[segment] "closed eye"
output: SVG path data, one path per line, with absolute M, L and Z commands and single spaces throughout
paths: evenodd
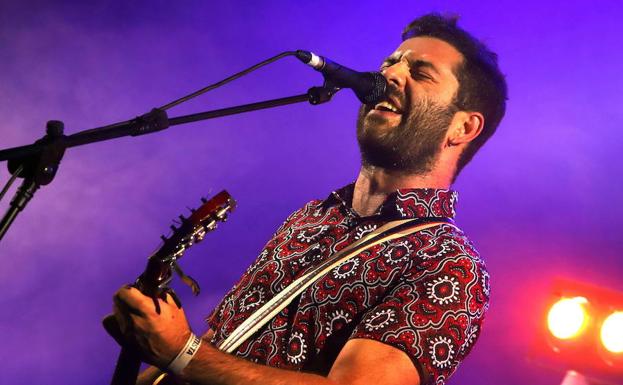
M 424 79 L 425 80 L 429 80 L 434 81 L 434 78 L 429 74 L 423 71 L 415 69 L 417 70 L 411 70 L 411 77 L 415 80 L 420 80 Z
M 411 70 L 411 76 L 415 79 L 426 79 L 431 81 L 436 82 L 435 77 L 429 72 L 434 72 L 438 74 L 439 73 L 434 65 L 430 62 L 422 60 L 416 60 L 414 61 L 409 61 L 409 65 Z
M 423 60 L 411 60 L 410 61 L 408 57 L 407 60 L 410 70 L 411 77 L 415 80 L 427 80 L 431 81 L 436 82 L 435 77 L 428 71 L 438 72 L 435 66 L 430 62 Z M 392 57 L 390 56 L 384 60 L 380 68 L 380 71 L 384 71 L 398 62 L 402 59 L 398 57 Z

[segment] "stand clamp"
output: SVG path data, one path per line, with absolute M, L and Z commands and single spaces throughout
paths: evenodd
M 7 212 L 0 222 L 0 241 L 11 224 L 19 213 L 23 210 L 40 186 L 49 184 L 54 178 L 66 149 L 64 130 L 64 124 L 60 121 L 53 120 L 47 122 L 46 129 L 46 135 L 42 138 L 36 141 L 35 145 L 40 146 L 41 151 L 31 155 L 19 158 L 9 160 L 8 165 L 8 169 L 11 174 L 16 174 L 24 180 L 11 201 L 10 206 Z

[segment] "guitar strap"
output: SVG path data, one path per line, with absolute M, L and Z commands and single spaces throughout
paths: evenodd
M 439 225 L 445 224 L 456 227 L 450 218 L 419 218 L 393 221 L 382 226 L 341 250 L 327 260 L 312 269 L 294 281 L 257 310 L 241 324 L 224 340 L 217 346 L 220 350 L 230 353 L 238 347 L 288 305 L 308 287 L 331 270 L 369 248 L 378 244 L 398 238 Z

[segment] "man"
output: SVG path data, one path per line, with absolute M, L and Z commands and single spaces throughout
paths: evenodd
M 357 136 L 362 156 L 362 167 L 355 183 L 336 191 L 323 201 L 313 201 L 291 215 L 279 229 L 256 260 L 208 319 L 210 327 L 195 355 L 175 372 L 179 379 L 195 384 L 243 385 L 258 384 L 444 384 L 470 350 L 478 336 L 488 303 L 489 283 L 484 264 L 463 232 L 445 223 L 368 249 L 323 276 L 229 356 L 215 347 L 254 311 L 304 272 L 389 221 L 408 218 L 453 218 L 456 193 L 448 189 L 457 175 L 493 133 L 505 112 L 506 83 L 498 68 L 495 54 L 456 25 L 456 20 L 432 14 L 417 18 L 404 30 L 402 44 L 384 62 L 381 69 L 389 84 L 386 99 L 375 106 L 361 106 L 357 126 Z M 115 315 L 126 337 L 139 345 L 146 361 L 166 371 L 192 335 L 183 312 L 171 299 L 161 302 L 161 313 L 156 315 L 152 300 L 135 289 L 121 288 L 115 295 Z M 146 370 L 139 382 L 148 383 L 159 374 L 157 368 Z

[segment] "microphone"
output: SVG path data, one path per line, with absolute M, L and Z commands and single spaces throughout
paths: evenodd
M 339 88 L 348 88 L 352 89 L 359 100 L 366 105 L 375 105 L 383 99 L 386 92 L 387 82 L 384 76 L 379 72 L 358 72 L 331 61 L 323 57 L 308 51 L 297 50 L 294 55 L 304 63 L 307 64 L 323 74 L 324 79 Z

